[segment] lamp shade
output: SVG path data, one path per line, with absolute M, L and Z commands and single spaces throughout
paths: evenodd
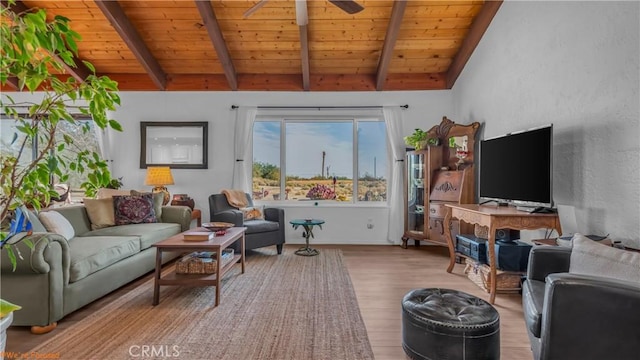
M 174 185 L 174 180 L 171 171 L 170 167 L 148 167 L 146 175 L 145 185 L 155 186 Z

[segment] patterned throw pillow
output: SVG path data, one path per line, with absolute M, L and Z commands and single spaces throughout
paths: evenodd
M 152 194 L 154 205 L 154 209 L 156 217 L 159 221 L 161 221 L 163 201 L 164 201 L 164 193 L 160 192 L 155 193 L 143 192 L 135 190 L 131 190 L 130 195 L 138 196 L 146 194 Z
M 158 222 L 155 214 L 154 207 L 153 197 L 151 193 L 137 196 L 113 196 L 115 219 L 115 224 L 118 225 L 148 223 L 153 223 Z
M 264 207 L 262 206 L 256 206 L 252 207 L 247 207 L 238 209 L 243 212 L 243 216 L 244 220 L 264 220 Z

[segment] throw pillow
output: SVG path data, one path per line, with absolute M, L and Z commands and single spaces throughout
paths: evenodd
M 145 192 L 141 192 L 136 190 L 131 190 L 130 195 L 138 196 L 141 195 L 148 194 L 152 194 L 154 206 L 154 209 L 156 217 L 159 221 L 161 220 L 163 201 L 164 203 L 164 193 L 160 192 L 154 193 Z
M 46 227 L 42 223 L 39 218 L 38 215 L 31 210 L 30 209 L 26 209 L 26 213 L 28 214 L 28 218 L 32 225 L 33 232 L 47 232 L 47 231 Z
M 243 212 L 243 216 L 244 220 L 264 220 L 264 207 L 262 206 L 256 206 L 252 207 L 247 207 L 238 209 Z
M 570 258 L 570 273 L 608 277 L 640 284 L 640 253 L 637 253 L 600 244 L 580 234 L 575 234 L 572 241 L 573 245 L 572 252 Z
M 85 198 L 83 201 L 91 223 L 91 228 L 94 230 L 112 226 L 115 226 L 115 220 L 113 198 L 109 196 L 108 198 L 98 199 L 91 199 Z
M 157 222 L 157 220 L 153 206 L 153 200 L 152 195 L 150 193 L 138 196 L 113 196 L 115 223 L 117 225 L 135 224 L 144 223 L 152 223 Z
M 71 224 L 63 215 L 56 211 L 46 211 L 44 212 L 40 212 L 39 217 L 40 220 L 49 233 L 50 232 L 58 234 L 69 240 L 75 237 L 75 230 Z

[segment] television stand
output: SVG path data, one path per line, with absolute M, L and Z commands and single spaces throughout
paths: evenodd
M 453 238 L 450 231 L 453 219 L 458 219 L 461 223 L 474 224 L 487 227 L 488 229 L 487 259 L 490 267 L 489 282 L 489 292 L 490 294 L 489 303 L 493 304 L 495 300 L 497 287 L 496 286 L 497 275 L 495 251 L 495 246 L 496 242 L 495 235 L 497 229 L 506 228 L 517 230 L 554 229 L 558 234 L 562 233 L 559 219 L 557 213 L 527 213 L 519 211 L 512 207 L 483 206 L 475 204 L 450 204 L 445 204 L 446 210 L 443 227 L 448 244 L 450 256 L 450 262 L 446 272 L 451 273 L 455 265 L 456 253 Z

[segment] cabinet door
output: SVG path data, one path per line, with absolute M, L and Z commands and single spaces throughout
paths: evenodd
M 406 232 L 409 234 L 415 235 L 420 237 L 424 236 L 425 230 L 425 211 L 429 210 L 425 208 L 425 179 L 424 156 L 424 152 L 408 152 L 406 162 L 407 167 L 406 182 L 407 192 L 406 207 L 407 205 Z

